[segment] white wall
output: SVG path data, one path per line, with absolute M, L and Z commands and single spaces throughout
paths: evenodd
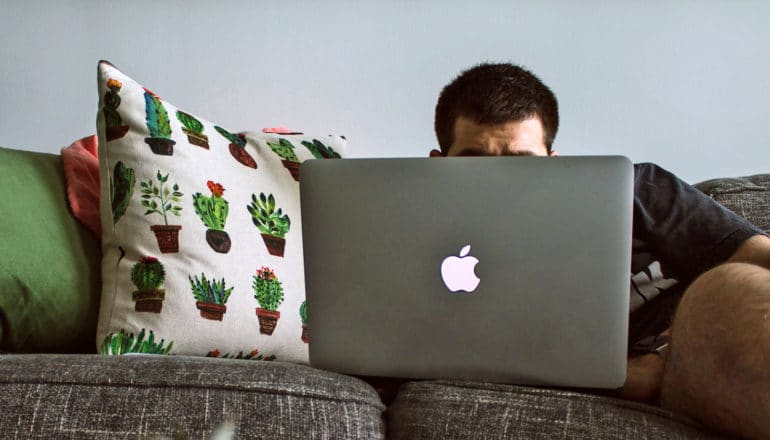
M 511 2 L 507 1 L 226 1 L 217 6 L 210 1 L 0 1 L 0 146 L 55 152 L 73 140 L 95 132 L 97 60 L 106 59 L 174 104 L 238 131 L 281 125 L 312 132 L 346 134 L 353 156 L 425 156 L 435 143 L 432 127 L 433 110 L 439 90 L 462 69 L 481 61 L 513 61 L 528 67 L 550 85 L 560 99 L 562 125 L 554 147 L 564 154 L 626 154 L 635 161 L 655 161 L 691 182 L 714 177 L 770 172 L 770 1 L 670 1 L 666 2 L 598 1 Z

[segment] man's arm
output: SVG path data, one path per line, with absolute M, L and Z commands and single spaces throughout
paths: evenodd
M 770 269 L 770 237 L 763 235 L 755 235 L 743 243 L 726 262 L 740 262 L 754 264 Z

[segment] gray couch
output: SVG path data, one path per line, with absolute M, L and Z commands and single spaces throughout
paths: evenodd
M 170 437 L 175 433 L 186 433 L 192 438 L 205 438 L 222 422 L 229 419 L 236 425 L 236 438 L 298 439 L 391 438 L 397 439 L 498 438 L 518 439 L 547 438 L 621 439 L 720 438 L 691 420 L 656 407 L 577 391 L 455 381 L 409 381 L 394 389 L 393 383 L 352 377 L 294 364 L 230 359 L 133 355 L 110 357 L 87 354 L 14 354 L 0 355 L 0 439 L 60 438 L 65 439 Z M 734 179 L 719 179 L 700 183 L 697 187 L 765 230 L 770 230 L 770 174 Z

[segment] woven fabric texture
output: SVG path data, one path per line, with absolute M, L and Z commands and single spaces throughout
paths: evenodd
M 373 388 L 358 379 L 288 363 L 244 360 L 132 355 L 116 357 L 80 355 L 0 355 L 0 422 L 3 428 L 0 437 L 11 439 L 42 439 L 141 438 L 172 437 L 173 432 L 184 432 L 191 438 L 207 438 L 218 425 L 229 419 L 236 425 L 236 439 L 355 439 L 384 438 L 383 405 Z
M 654 439 L 720 439 L 690 420 L 656 407 L 618 399 L 569 391 L 509 385 L 451 381 L 412 382 L 403 386 L 388 411 L 388 437 L 395 439 Z
M 770 174 L 759 174 L 751 176 L 732 178 L 723 178 L 708 180 L 697 184 L 694 186 L 729 209 L 745 218 L 766 232 L 770 233 Z

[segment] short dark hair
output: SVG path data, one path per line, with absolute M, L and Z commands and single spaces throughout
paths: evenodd
M 496 64 L 482 63 L 464 71 L 441 91 L 435 110 L 434 128 L 442 153 L 446 154 L 453 141 L 455 120 L 460 116 L 470 119 L 479 124 L 496 124 L 524 120 L 538 115 L 544 129 L 544 143 L 549 153 L 558 129 L 558 106 L 556 98 L 552 91 L 533 74 L 520 66 L 506 63 Z

